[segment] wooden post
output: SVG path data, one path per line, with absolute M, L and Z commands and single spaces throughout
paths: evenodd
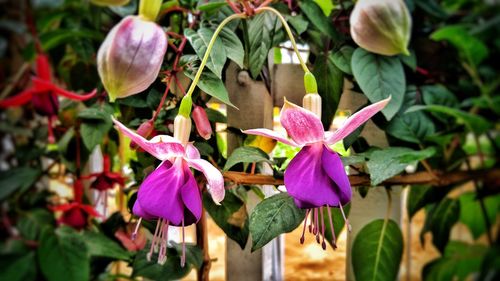
M 240 71 L 235 64 L 230 64 L 226 72 L 226 88 L 228 89 L 230 100 L 238 109 L 233 108 L 228 106 L 227 115 L 227 126 L 241 129 L 262 128 L 267 128 L 272 129 L 273 125 L 273 106 L 272 99 L 263 82 L 253 81 L 247 71 Z M 262 280 L 263 276 L 262 261 L 262 251 L 260 250 L 251 253 L 251 239 L 250 237 L 244 250 L 234 241 L 227 239 L 226 270 L 226 280 L 231 281 L 245 281 Z M 228 130 L 227 141 L 228 139 L 228 156 L 236 148 L 241 145 L 242 140 L 240 136 Z M 247 203 L 247 207 L 249 214 L 260 200 L 250 191 Z

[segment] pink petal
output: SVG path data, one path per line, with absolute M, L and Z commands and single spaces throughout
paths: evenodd
M 199 159 L 201 158 L 200 154 L 198 150 L 192 143 L 188 143 L 185 148 L 186 152 L 186 156 L 190 159 Z
M 245 134 L 254 135 L 258 135 L 268 137 L 274 139 L 283 143 L 291 146 L 298 147 L 299 145 L 292 140 L 289 139 L 284 136 L 278 132 L 273 131 L 268 129 L 260 128 L 262 129 L 253 129 L 241 131 Z
M 285 98 L 285 102 L 281 111 L 280 117 L 280 121 L 282 125 L 286 130 L 288 134 L 297 144 L 302 145 L 323 141 L 324 137 L 324 130 L 321 121 L 314 113 L 294 104 L 289 102 Z
M 128 128 L 118 121 L 112 117 L 113 121 L 117 127 L 122 133 L 130 138 L 130 139 L 147 152 L 158 159 L 163 161 L 167 160 L 172 157 L 182 157 L 185 151 L 183 146 L 178 141 L 171 137 L 166 135 L 160 135 L 156 136 L 151 140 L 149 141 L 144 138 Z
M 224 180 L 222 175 L 220 171 L 207 161 L 203 159 L 185 159 L 191 167 L 202 172 L 207 180 L 207 187 L 211 195 L 214 202 L 218 204 L 224 199 L 225 193 L 224 184 Z
M 354 114 L 347 119 L 341 127 L 334 132 L 325 134 L 325 139 L 326 143 L 331 144 L 335 143 L 341 140 L 346 137 L 381 110 L 389 103 L 391 97 L 386 99 L 378 102 L 366 107 L 359 111 Z

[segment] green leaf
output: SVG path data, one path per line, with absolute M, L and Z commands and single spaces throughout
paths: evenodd
M 227 5 L 227 3 L 223 1 L 221 2 L 211 2 L 200 4 L 203 2 L 199 2 L 199 5 L 197 7 L 198 10 L 204 12 L 212 12 L 221 8 Z
M 85 231 L 82 235 L 88 249 L 89 255 L 92 256 L 105 257 L 122 260 L 127 260 L 131 257 L 130 253 L 121 246 L 116 242 L 112 240 L 103 234 L 98 232 L 89 231 Z
M 352 75 L 352 71 L 351 64 L 352 56 L 354 52 L 354 48 L 350 46 L 346 45 L 346 46 L 341 47 L 337 52 L 333 53 L 332 60 L 336 67 L 343 71 L 344 73 Z
M 419 112 L 405 113 L 406 109 L 414 104 L 417 99 L 416 87 L 408 87 L 403 104 L 400 111 L 398 113 L 387 125 L 385 131 L 390 135 L 396 138 L 413 143 L 422 144 L 425 138 L 435 133 L 435 126 L 431 119 L 423 112 Z
M 248 23 L 249 58 L 248 56 L 249 67 L 248 65 L 252 77 L 256 79 L 260 73 L 270 50 L 273 45 L 273 41 L 277 31 L 281 28 L 281 24 L 278 18 L 273 13 L 262 13 L 253 17 Z
M 333 55 L 331 54 L 325 55 L 323 54 L 316 59 L 313 72 L 317 80 L 318 87 L 318 91 L 323 101 L 322 122 L 326 130 L 329 128 L 338 106 L 343 89 L 343 74 L 335 65 L 333 61 Z
M 361 48 L 358 48 L 353 52 L 351 64 L 353 74 L 358 84 L 364 93 L 372 103 L 377 102 L 391 96 L 391 101 L 382 111 L 387 120 L 391 120 L 399 110 L 403 103 L 406 86 L 406 81 L 404 71 L 400 60 L 396 57 L 389 57 L 372 54 Z
M 210 71 L 204 71 L 201 75 L 197 85 L 200 89 L 209 95 L 213 97 L 226 104 L 236 108 L 230 101 L 228 93 L 226 88 L 222 80 Z M 185 68 L 184 74 L 190 78 L 190 79 L 194 79 L 195 73 L 197 70 L 197 68 Z
M 60 45 L 68 43 L 73 42 L 77 39 L 85 38 L 92 39 L 96 41 L 102 41 L 103 35 L 99 32 L 83 28 L 79 27 L 81 28 L 75 29 L 57 29 L 46 32 L 40 35 L 40 41 L 42 44 L 42 48 L 44 51 L 48 51 Z
M 428 231 L 432 231 L 433 244 L 442 252 L 448 242 L 451 229 L 454 224 L 458 221 L 460 213 L 460 206 L 458 201 L 453 199 L 445 198 L 426 212 L 426 226 L 422 231 L 421 235 Z
M 144 249 L 137 252 L 136 256 L 132 265 L 133 270 L 132 277 L 142 276 L 151 280 L 179 280 L 186 276 L 192 270 L 193 266 L 191 263 L 192 259 L 188 255 L 188 251 L 186 251 L 186 266 L 181 267 L 180 262 L 180 256 L 179 251 L 175 248 L 167 248 L 167 261 L 162 265 L 157 263 L 157 253 L 153 254 L 150 261 L 148 261 L 147 257 L 150 247 L 149 242 Z M 190 245 L 186 243 L 186 250 Z
M 42 232 L 39 246 L 37 252 L 39 266 L 43 274 L 48 281 L 64 281 L 68 280 L 77 281 L 86 281 L 90 279 L 90 258 L 88 254 L 88 250 L 84 240 L 81 236 L 72 229 L 68 227 L 63 227 L 59 228 L 54 231 L 51 227 L 46 227 Z
M 260 202 L 254 209 L 250 217 L 250 231 L 252 238 L 252 252 L 262 247 L 280 234 L 290 232 L 298 227 L 305 217 L 305 210 L 297 208 L 292 197 L 285 193 L 281 193 L 272 196 Z
M 301 10 L 306 16 L 312 24 L 315 27 L 323 34 L 327 36 L 335 41 L 339 41 L 343 38 L 335 29 L 332 21 L 326 16 L 324 14 L 321 8 L 315 2 L 311 1 L 300 1 L 299 4 Z
M 417 60 L 416 55 L 414 50 L 410 50 L 410 55 L 400 55 L 398 56 L 402 63 L 404 64 L 414 71 L 416 71 L 417 65 Z
M 89 151 L 93 150 L 95 146 L 101 144 L 105 136 L 112 126 L 109 109 L 107 108 L 102 109 L 95 107 L 91 107 L 93 108 L 88 108 L 80 112 L 77 116 L 83 121 L 80 128 L 81 137 L 85 146 Z
M 370 173 L 370 177 L 372 186 L 375 186 L 392 177 L 404 171 L 409 164 L 415 164 L 415 162 L 431 157 L 436 153 L 436 150 L 432 147 L 422 150 L 417 151 L 404 147 L 390 147 L 385 149 L 372 152 L 367 163 L 367 167 Z
M 22 255 L 10 256 L 1 262 L 2 268 L 0 272 L 0 280 L 17 281 L 32 281 L 37 280 L 36 268 L 35 263 L 36 265 L 35 253 L 34 251 L 30 251 Z
M 213 35 L 214 31 L 208 28 L 203 27 L 195 31 L 188 28 L 184 30 L 184 34 L 200 59 L 202 60 L 207 50 L 210 41 Z M 213 46 L 208 59 L 206 66 L 220 79 L 222 76 L 222 70 L 227 59 L 227 55 L 223 44 L 221 39 L 217 38 Z
M 357 281 L 363 281 L 368 280 L 373 281 L 377 280 L 384 281 L 396 280 L 403 251 L 403 239 L 401 231 L 398 225 L 392 220 L 388 220 L 378 219 L 363 227 L 357 235 L 352 246 L 352 262 L 354 274 Z
M 226 27 L 221 30 L 219 37 L 222 41 L 227 57 L 236 63 L 240 68 L 244 68 L 244 58 L 245 54 L 244 50 L 243 45 L 238 37 L 235 32 Z
M 285 15 L 285 18 L 287 21 L 295 30 L 299 35 L 306 31 L 309 25 L 309 22 L 305 19 L 303 15 L 300 14 L 292 16 L 293 15 Z
M 406 111 L 407 113 L 421 110 L 425 110 L 433 112 L 442 113 L 451 116 L 455 118 L 458 124 L 463 124 L 470 130 L 478 134 L 483 133 L 490 129 L 491 125 L 489 121 L 478 115 L 467 112 L 461 110 L 439 105 L 428 105 L 424 106 L 412 106 Z
M 483 245 L 473 245 L 458 241 L 452 241 L 446 245 L 446 246 L 443 256 L 426 265 L 423 271 L 423 278 L 427 281 L 441 281 L 464 280 L 470 280 L 468 278 L 472 273 L 479 272 L 482 263 L 488 248 Z
M 17 228 L 25 239 L 32 240 L 36 241 L 41 233 L 42 229 L 46 226 L 50 226 L 54 224 L 54 217 L 53 213 L 45 209 L 37 208 L 39 209 L 34 209 L 28 212 L 23 213 L 18 222 L 16 226 Z
M 212 122 L 225 123 L 227 123 L 227 118 L 224 114 L 217 110 L 210 108 L 206 107 L 205 110 L 207 114 L 207 118 Z
M 245 203 L 237 196 L 230 191 L 227 191 L 224 199 L 220 205 L 216 205 L 208 193 L 203 193 L 203 205 L 217 225 L 224 231 L 228 237 L 236 242 L 243 249 L 244 249 L 248 239 L 249 233 L 249 221 Z
M 437 202 L 444 198 L 450 189 L 445 187 L 438 188 L 430 186 L 424 185 L 415 185 L 410 187 L 409 194 L 407 198 L 407 207 L 408 215 L 410 219 L 421 209 L 427 205 Z
M 449 25 L 441 28 L 430 35 L 430 38 L 436 41 L 447 41 L 457 48 L 461 56 L 465 58 L 467 62 L 475 66 L 481 63 L 488 55 L 488 49 L 486 45 L 480 40 L 474 36 L 470 35 L 467 28 L 462 25 Z
M 23 192 L 33 185 L 40 175 L 41 171 L 37 169 L 29 167 L 18 167 L 5 171 L 0 172 L 0 201 L 2 201 L 9 197 L 10 195 L 19 190 L 19 191 Z
M 437 0 L 419 0 L 415 1 L 415 3 L 419 8 L 423 10 L 430 15 L 440 19 L 445 19 L 449 16 L 448 15 L 444 9 L 435 1 Z
M 228 170 L 235 165 L 239 163 L 253 163 L 266 162 L 270 164 L 273 163 L 269 160 L 269 156 L 265 152 L 258 148 L 254 147 L 240 147 L 235 149 L 229 157 L 225 165 L 223 170 L 227 171 Z
M 203 263 L 203 253 L 202 251 L 197 245 L 189 243 L 185 243 L 186 257 L 186 263 L 197 270 L 200 269 Z M 182 253 L 182 244 L 180 243 L 176 243 L 172 241 L 168 242 L 171 243 L 177 251 L 178 255 Z
M 483 234 L 487 231 L 487 227 L 484 215 L 480 204 L 479 199 L 476 198 L 476 194 L 472 192 L 468 192 L 463 194 L 459 197 L 460 207 L 460 221 L 468 227 L 472 234 L 474 239 L 477 239 Z M 483 197 L 484 206 L 490 223 L 494 223 L 498 212 L 500 211 L 500 195 L 496 195 L 495 196 Z
M 339 208 L 334 207 L 330 207 L 330 211 L 332 215 L 332 219 L 335 235 L 337 239 L 345 225 L 345 221 L 343 219 L 342 214 Z M 330 226 L 330 220 L 328 216 L 328 211 L 325 206 L 323 209 L 323 215 L 325 227 L 325 238 L 332 247 L 333 247 L 332 243 L 333 239 Z M 347 217 L 349 216 L 351 204 L 349 203 L 345 205 L 344 204 L 343 209 Z
M 455 95 L 447 89 L 444 85 L 437 84 L 435 85 L 427 85 L 421 87 L 422 96 L 423 100 L 426 105 L 440 105 L 455 108 L 459 108 L 459 103 Z
M 497 244 L 491 246 L 485 255 L 481 266 L 480 275 L 477 280 L 498 280 L 500 276 L 500 255 L 497 254 L 500 252 L 500 246 Z

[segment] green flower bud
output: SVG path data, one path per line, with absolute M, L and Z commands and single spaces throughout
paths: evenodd
M 350 16 L 351 35 L 354 41 L 361 47 L 373 53 L 390 56 L 400 54 L 409 55 L 408 46 L 411 34 L 411 28 L 412 20 L 406 5 L 403 0 L 359 0 L 356 4 Z

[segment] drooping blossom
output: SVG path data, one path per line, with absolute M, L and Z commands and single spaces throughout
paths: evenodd
M 53 83 L 52 80 L 50 66 L 47 56 L 43 54 L 39 54 L 36 59 L 36 75 L 31 78 L 32 85 L 28 88 L 18 94 L 0 101 L 0 108 L 14 107 L 23 105 L 31 101 L 36 112 L 44 116 L 48 116 L 48 122 L 49 142 L 52 143 L 55 141 L 52 130 L 53 119 L 57 116 L 59 109 L 59 105 L 58 96 L 62 96 L 77 101 L 85 101 L 95 96 L 97 90 L 94 90 L 88 94 L 80 95 L 63 89 Z
M 87 176 L 82 177 L 82 179 L 86 179 L 95 178 L 90 185 L 90 188 L 99 191 L 98 199 L 95 201 L 95 205 L 99 204 L 99 202 L 104 202 L 104 213 L 106 213 L 107 205 L 108 191 L 118 186 L 121 188 L 123 188 L 125 184 L 125 178 L 119 173 L 111 171 L 110 160 L 109 155 L 104 155 L 103 160 L 103 171 L 99 173 L 94 173 Z
M 58 211 L 62 212 L 62 213 L 58 220 L 58 223 L 70 226 L 76 229 L 80 230 L 84 228 L 88 225 L 89 219 L 93 217 L 99 217 L 100 215 L 92 206 L 84 204 L 77 202 L 68 203 L 59 205 L 49 208 L 53 211 Z
M 58 220 L 58 223 L 68 225 L 76 229 L 80 230 L 87 226 L 90 218 L 97 217 L 102 217 L 91 205 L 83 204 L 83 184 L 81 179 L 76 179 L 73 185 L 73 192 L 74 197 L 72 202 L 54 206 L 50 206 L 49 209 L 56 212 L 62 212 L 62 213 Z
M 207 180 L 207 187 L 214 201 L 218 204 L 224 197 L 224 182 L 221 172 L 207 161 L 200 158 L 200 154 L 193 144 L 188 142 L 191 125 L 190 117 L 179 115 L 174 120 L 174 137 L 166 135 L 159 135 L 150 140 L 146 139 L 129 129 L 117 120 L 113 119 L 118 129 L 148 153 L 162 161 L 160 165 L 144 179 L 139 189 L 137 199 L 133 208 L 133 213 L 141 218 L 137 224 L 136 232 L 139 228 L 141 219 L 158 219 L 148 258 L 150 260 L 155 248 L 160 244 L 158 263 L 164 263 L 167 259 L 168 226 L 182 226 L 183 252 L 180 265 L 184 266 L 185 262 L 184 227 L 197 222 L 201 218 L 202 210 L 201 192 L 190 168 L 193 168 L 202 172 Z
M 321 115 L 321 97 L 317 94 L 308 94 L 304 99 L 304 105 L 313 111 L 298 106 L 285 100 L 280 116 L 280 122 L 285 129 L 290 139 L 280 133 L 267 129 L 254 129 L 243 131 L 244 133 L 269 137 L 288 145 L 302 148 L 289 163 L 284 175 L 284 181 L 287 191 L 294 199 L 296 205 L 300 208 L 307 210 L 301 242 L 304 243 L 304 234 L 309 214 L 311 218 L 309 229 L 315 235 L 319 244 L 320 234 L 323 238 L 321 245 L 326 248 L 325 238 L 324 209 L 327 209 L 333 240 L 331 245 L 335 245 L 335 238 L 330 207 L 339 207 L 349 229 L 350 227 L 342 207 L 350 201 L 352 194 L 350 183 L 339 155 L 328 146 L 343 139 L 385 107 L 391 98 L 381 101 L 364 108 L 347 119 L 342 126 L 333 132 L 325 132 L 319 116 Z

